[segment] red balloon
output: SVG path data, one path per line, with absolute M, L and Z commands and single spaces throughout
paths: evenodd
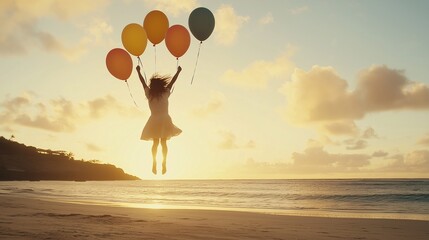
M 165 42 L 167 47 L 171 54 L 177 58 L 178 58 L 184 55 L 188 49 L 190 45 L 190 36 L 189 32 L 184 26 L 180 25 L 172 25 L 168 30 L 165 37 Z
M 128 52 L 127 53 L 124 49 L 118 48 L 114 48 L 116 49 L 113 49 L 107 54 L 106 59 L 106 64 L 107 68 L 112 75 L 118 79 L 126 81 L 130 76 L 132 72 L 132 69 L 133 65 L 131 57 Z

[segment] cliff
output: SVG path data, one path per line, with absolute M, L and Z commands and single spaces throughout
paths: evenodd
M 0 180 L 6 181 L 11 180 L 67 180 L 76 181 L 99 180 L 137 180 L 140 178 L 125 173 L 122 169 L 110 164 L 101 164 L 96 161 L 75 160 L 72 153 L 61 151 L 56 151 L 41 149 L 31 146 L 27 146 L 23 144 L 0 137 Z

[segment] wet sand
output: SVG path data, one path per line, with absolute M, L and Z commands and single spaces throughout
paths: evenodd
M 0 239 L 136 239 L 298 239 L 394 239 L 429 239 L 429 221 L 380 219 L 346 218 L 316 217 L 276 215 L 258 213 L 211 210 L 199 210 L 149 209 L 107 206 L 54 202 L 49 201 L 2 194 L 0 198 Z

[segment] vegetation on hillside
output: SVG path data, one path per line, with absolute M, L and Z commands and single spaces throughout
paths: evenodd
M 31 146 L 27 146 L 23 144 L 16 142 L 11 139 L 9 140 L 0 136 L 0 180 L 69 180 L 76 181 L 99 180 L 137 180 L 137 177 L 127 174 L 121 169 L 109 164 L 102 164 L 97 160 L 86 161 L 82 160 L 75 160 L 72 152 L 62 151 L 55 151 L 47 149 L 42 149 Z

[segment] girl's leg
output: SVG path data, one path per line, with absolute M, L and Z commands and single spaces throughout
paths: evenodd
M 157 172 L 156 165 L 156 161 L 157 149 L 159 144 L 159 140 L 161 139 L 153 139 L 152 153 L 153 161 L 152 171 L 155 175 Z
M 166 163 L 168 150 L 167 143 L 167 139 L 161 139 L 162 151 L 163 156 L 162 169 L 162 174 L 165 174 L 166 172 Z

